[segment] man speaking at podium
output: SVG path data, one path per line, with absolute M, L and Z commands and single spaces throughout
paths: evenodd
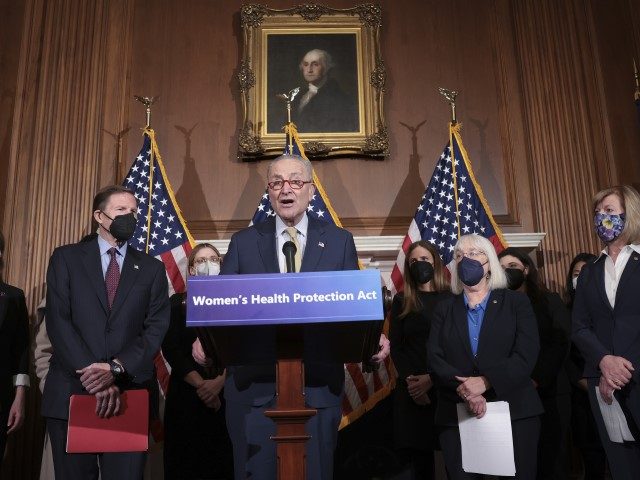
M 296 245 L 295 271 L 317 271 L 358 270 L 358 261 L 354 241 L 350 233 L 334 225 L 307 216 L 306 212 L 315 190 L 312 180 L 312 166 L 308 160 L 296 155 L 282 155 L 271 162 L 267 172 L 269 197 L 276 216 L 240 231 L 232 236 L 221 274 L 250 274 L 287 272 L 282 246 L 289 241 Z M 276 431 L 275 423 L 264 415 L 265 410 L 275 406 L 275 364 L 228 367 L 225 388 L 228 430 L 233 444 L 235 479 L 259 479 L 272 480 L 276 478 L 276 445 L 270 438 Z M 317 409 L 317 414 L 309 419 L 306 428 L 311 437 L 306 446 L 306 463 L 307 479 L 333 479 L 333 457 L 341 414 L 341 403 L 344 384 L 344 371 L 342 363 L 305 363 L 305 393 L 307 406 Z M 275 337 L 258 330 L 252 345 L 273 348 Z M 312 342 L 305 342 L 305 355 L 311 348 L 319 352 L 328 345 L 315 335 Z

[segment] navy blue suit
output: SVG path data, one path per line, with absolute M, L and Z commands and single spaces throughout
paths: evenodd
M 585 359 L 585 366 L 583 376 L 587 378 L 591 407 L 609 462 L 611 472 L 614 480 L 635 478 L 640 468 L 640 448 L 637 442 L 619 444 L 611 442 L 605 429 L 595 393 L 601 374 L 598 365 L 605 355 L 621 356 L 630 361 L 635 369 L 630 382 L 621 390 L 613 393 L 621 405 L 630 428 L 636 440 L 640 440 L 640 258 L 640 254 L 632 252 L 619 281 L 615 299 L 615 308 L 610 307 L 605 288 L 605 258 L 604 254 L 592 264 L 585 265 L 580 274 L 572 311 L 573 333 L 573 340 Z
M 153 359 L 160 347 L 169 323 L 170 307 L 166 274 L 163 264 L 147 254 L 128 248 L 121 271 L 118 287 L 112 308 L 108 308 L 106 288 L 101 263 L 98 242 L 96 238 L 92 241 L 59 247 L 52 253 L 47 273 L 47 302 L 46 323 L 53 349 L 53 353 L 42 399 L 42 415 L 48 419 L 47 425 L 51 436 L 57 477 L 60 468 L 73 468 L 65 471 L 60 478 L 93 478 L 92 465 L 68 466 L 65 453 L 66 429 L 70 395 L 85 393 L 76 371 L 96 362 L 104 362 L 116 357 L 121 361 L 129 375 L 133 376 L 133 385 L 148 386 L 154 377 Z M 102 478 L 118 478 L 117 467 L 111 473 L 104 462 L 102 466 Z M 127 478 L 135 478 L 135 469 L 129 464 L 123 467 Z M 75 461 L 89 455 L 74 455 L 71 461 Z
M 224 393 L 227 404 L 227 424 L 234 448 L 234 466 L 236 478 L 273 479 L 276 474 L 276 463 L 275 444 L 268 436 L 275 434 L 275 424 L 263 415 L 264 410 L 275 405 L 275 363 L 259 365 L 228 367 Z M 307 446 L 307 478 L 332 479 L 333 453 L 337 439 L 337 429 L 341 414 L 341 402 L 344 383 L 343 365 L 333 362 L 305 362 L 305 392 L 307 406 L 318 409 L 318 414 L 307 423 L 307 430 L 312 437 Z M 280 273 L 275 232 L 275 218 L 266 221 L 240 231 L 233 235 L 220 274 L 239 274 Z M 329 223 L 319 221 L 309 217 L 306 245 L 300 271 L 333 271 L 358 269 L 357 255 L 352 235 L 348 232 Z M 328 345 L 321 332 L 312 327 L 305 330 L 305 358 L 321 359 L 323 351 Z M 262 327 L 249 334 L 247 341 L 275 357 L 275 328 Z

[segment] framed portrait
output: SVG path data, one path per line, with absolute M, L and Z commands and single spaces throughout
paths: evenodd
M 274 10 L 262 5 L 246 5 L 242 7 L 243 54 L 238 74 L 241 92 L 243 120 L 239 138 L 239 158 L 250 161 L 274 157 L 282 153 L 284 144 L 283 126 L 290 120 L 296 125 L 309 158 L 323 158 L 339 156 L 383 158 L 388 154 L 388 140 L 382 105 L 386 77 L 379 42 L 382 9 L 375 5 L 362 5 L 346 9 L 338 9 L 311 4 L 282 10 Z

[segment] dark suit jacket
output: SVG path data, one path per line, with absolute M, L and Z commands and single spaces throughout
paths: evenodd
M 355 132 L 359 130 L 358 119 L 357 98 L 346 94 L 334 79 L 329 79 L 310 100 L 305 106 L 303 110 L 299 112 L 299 102 L 308 91 L 308 87 L 297 96 L 292 105 L 292 117 L 300 133 L 315 132 L 323 133 L 332 132 Z
M 170 308 L 165 268 L 161 262 L 146 254 L 129 247 L 124 260 L 118 288 L 112 309 L 108 309 L 106 289 L 99 254 L 99 248 L 97 240 L 60 247 L 53 252 L 47 272 L 47 305 L 46 324 L 53 348 L 50 368 L 43 394 L 42 416 L 63 419 L 68 418 L 69 395 L 83 393 L 83 388 L 76 371 L 95 362 L 105 362 L 116 356 L 122 362 L 128 374 L 133 375 L 133 383 L 141 385 L 153 378 L 153 360 L 160 347 L 169 323 Z
M 485 376 L 492 386 L 484 395 L 487 401 L 509 401 L 511 419 L 516 420 L 537 415 L 543 412 L 540 400 L 531 380 L 531 376 L 539 351 L 538 329 L 535 317 L 528 298 L 522 293 L 502 289 L 491 291 L 480 334 L 477 355 L 472 354 L 468 331 L 467 311 L 462 293 L 441 302 L 436 309 L 428 342 L 429 369 L 438 388 L 438 405 L 436 413 L 436 424 L 457 427 L 457 413 L 456 404 L 462 402 L 456 391 L 459 383 L 454 376 Z
M 275 218 L 269 219 L 233 234 L 220 274 L 239 274 L 280 273 L 275 232 Z M 358 269 L 358 260 L 352 234 L 332 224 L 309 217 L 306 245 L 300 271 L 333 271 Z M 275 365 L 271 363 L 262 365 L 228 367 L 225 388 L 225 398 L 231 402 L 261 406 L 270 401 L 275 396 Z M 305 391 L 307 405 L 314 407 L 323 407 L 339 404 L 344 384 L 343 364 L 305 361 Z M 259 327 L 247 333 L 247 341 L 266 352 L 265 356 L 275 358 L 275 327 Z M 329 346 L 320 329 L 309 326 L 305 330 L 305 358 L 319 358 Z
M 15 390 L 13 384 L 13 377 L 18 374 L 28 374 L 29 319 L 23 291 L 0 281 L 0 412 L 9 410 Z
M 538 385 L 538 392 L 541 398 L 554 398 L 558 392 L 558 377 L 563 374 L 563 367 L 569 351 L 570 314 L 561 299 L 556 293 L 544 292 L 539 300 L 531 303 L 537 320 L 540 345 L 540 350 L 537 361 L 531 376 Z
M 633 251 L 620 279 L 616 295 L 615 308 L 611 308 L 605 291 L 604 274 L 605 257 L 601 257 L 594 263 L 585 265 L 580 274 L 572 311 L 573 333 L 573 340 L 585 358 L 584 377 L 600 378 L 599 362 L 607 354 L 622 356 L 631 362 L 635 368 L 633 379 L 637 385 L 640 378 L 640 254 Z

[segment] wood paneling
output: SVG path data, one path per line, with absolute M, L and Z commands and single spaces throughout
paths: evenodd
M 631 59 L 640 59 L 640 8 L 636 0 L 542 0 L 534 2 L 523 0 L 382 0 L 383 18 L 381 41 L 388 76 L 385 106 L 392 152 L 388 160 L 337 159 L 316 163 L 317 172 L 345 225 L 358 235 L 403 235 L 448 136 L 449 107 L 436 91 L 439 86 L 459 90 L 458 119 L 463 125 L 463 140 L 494 213 L 507 232 L 547 231 L 541 258 L 546 279 L 552 288 L 560 289 L 570 257 L 579 250 L 597 251 L 598 247 L 591 228 L 590 198 L 598 188 L 622 180 L 640 185 L 640 130 L 632 101 Z M 248 223 L 265 183 L 266 163 L 241 163 L 236 157 L 240 112 L 236 75 L 240 57 L 239 1 L 185 0 L 27 0 L 15 2 L 0 0 L 0 38 L 0 133 L 0 218 L 9 242 L 7 280 L 25 289 L 31 311 L 44 294 L 44 278 L 48 257 L 55 246 L 73 241 L 89 228 L 91 198 L 97 188 L 120 180 L 141 145 L 144 108 L 132 100 L 132 94 L 161 95 L 153 110 L 152 126 L 156 129 L 167 172 L 187 221 L 197 238 L 226 238 Z M 32 478 L 38 463 L 40 425 L 31 422 L 15 446 L 29 454 L 29 462 L 14 464 L 8 478 Z M 324 3 L 336 7 L 350 7 L 354 1 L 328 0 Z M 291 7 L 290 0 L 268 1 L 271 8 Z M 37 415 L 35 402 L 29 414 Z
M 606 117 L 600 94 L 601 88 L 592 40 L 589 13 L 586 3 L 580 0 L 559 2 L 552 0 L 543 0 L 539 2 L 513 2 L 512 6 L 521 76 L 525 117 L 529 139 L 529 150 L 536 219 L 540 230 L 548 233 L 543 243 L 543 270 L 548 285 L 556 290 L 562 287 L 568 265 L 575 254 L 582 251 L 594 252 L 598 249 L 592 232 L 590 198 L 599 187 L 610 184 L 616 178 L 609 141 L 605 132 Z
M 115 45 L 127 35 L 114 36 L 113 28 L 123 33 L 117 11 L 126 6 L 126 2 L 60 0 L 53 2 L 32 0 L 24 2 L 24 21 L 15 102 L 10 159 L 7 184 L 4 229 L 9 244 L 6 274 L 8 281 L 24 288 L 31 312 L 44 296 L 44 276 L 49 256 L 56 246 L 77 240 L 89 225 L 92 199 L 100 180 L 100 157 L 102 150 L 103 118 L 112 116 L 110 103 L 119 98 L 120 90 L 114 86 L 115 73 L 109 74 L 109 39 Z M 37 387 L 31 389 L 29 409 L 30 420 L 12 444 L 14 455 L 9 458 L 21 460 L 7 463 L 3 478 L 34 478 L 39 471 L 42 425 L 33 421 L 38 416 Z

